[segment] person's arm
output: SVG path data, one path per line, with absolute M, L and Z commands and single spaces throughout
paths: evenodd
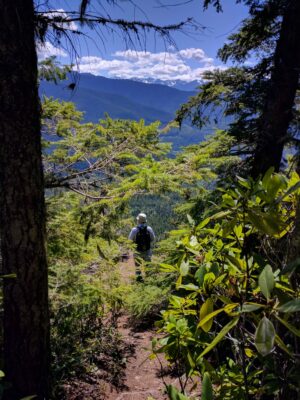
M 134 242 L 135 242 L 136 236 L 137 231 L 136 228 L 133 228 L 130 233 L 128 237 L 128 239 L 133 241 Z
M 156 238 L 153 230 L 150 226 L 148 226 L 148 230 L 150 234 L 150 239 L 152 244 L 154 242 Z

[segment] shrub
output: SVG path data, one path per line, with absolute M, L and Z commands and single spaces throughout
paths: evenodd
M 299 192 L 299 177 L 295 173 L 289 181 L 282 174 L 273 174 L 270 169 L 261 180 L 255 181 L 241 178 L 223 193 L 219 211 L 197 224 L 189 217 L 190 233 L 177 242 L 177 263 L 161 265 L 162 272 L 177 274 L 176 288 L 171 297 L 167 308 L 159 325 L 166 336 L 154 344 L 154 352 L 164 352 L 169 360 L 185 371 L 186 377 L 202 376 L 208 371 L 214 384 L 215 399 L 253 399 L 269 396 L 282 399 L 299 395 L 299 374 L 296 337 L 300 335 L 297 325 L 297 313 L 300 309 L 299 290 L 292 285 L 295 263 L 286 266 L 291 233 L 294 226 L 296 203 Z M 186 378 L 182 378 L 182 389 L 185 385 Z

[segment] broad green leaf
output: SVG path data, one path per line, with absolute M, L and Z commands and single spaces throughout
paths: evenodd
M 202 384 L 202 391 L 201 400 L 213 400 L 213 389 L 209 373 L 207 372 L 205 372 L 203 377 Z
M 289 313 L 296 312 L 300 311 L 300 299 L 294 299 L 284 304 L 277 309 L 281 312 Z
M 189 262 L 182 261 L 180 266 L 180 270 L 181 276 L 184 276 L 188 275 L 189 271 Z
M 265 228 L 265 233 L 269 234 L 270 235 L 279 235 L 284 228 L 283 224 L 280 220 L 278 215 L 276 214 L 260 213 L 260 215 L 263 221 Z
M 177 390 L 174 386 L 170 385 L 168 385 L 167 388 L 167 392 L 170 400 L 189 400 L 189 398 L 184 395 Z
M 231 299 L 228 297 L 222 295 L 218 296 L 218 297 L 223 303 L 227 305 L 229 304 L 233 304 Z
M 202 305 L 200 311 L 200 321 L 213 312 L 213 300 L 210 298 L 208 298 Z M 212 318 L 209 320 L 200 327 L 206 332 L 209 332 L 210 328 L 211 329 L 213 322 L 213 318 Z
M 174 266 L 168 264 L 162 263 L 161 265 L 160 263 L 160 268 L 161 272 L 169 273 L 178 271 L 178 269 Z
M 264 269 L 259 276 L 258 281 L 259 286 L 262 292 L 268 301 L 270 300 L 272 290 L 273 290 L 275 284 L 274 275 L 272 269 L 270 265 L 266 265 Z
M 271 177 L 274 172 L 274 167 L 270 167 L 267 171 L 263 177 L 262 182 L 262 183 L 265 188 L 269 184 L 270 180 Z
M 233 303 L 229 304 L 224 307 L 224 311 L 228 314 L 230 314 L 238 305 L 238 303 Z
M 214 285 L 215 287 L 221 283 L 223 282 L 223 281 L 227 276 L 227 274 L 225 273 L 221 275 L 215 280 Z
M 198 224 L 197 229 L 197 230 L 201 230 L 203 228 L 210 222 L 211 218 L 209 217 L 205 219 L 200 223 Z
M 278 221 L 278 216 L 274 215 L 271 215 L 257 211 L 249 210 L 248 212 L 248 216 L 250 221 L 253 225 L 259 232 L 264 233 L 268 235 L 273 236 L 280 233 L 282 229 L 282 227 L 279 220 Z
M 226 210 L 228 211 L 222 211 L 217 213 L 210 217 L 210 218 L 215 220 L 216 219 L 224 218 L 225 217 L 231 214 L 233 212 L 230 210 Z
M 236 204 L 236 200 L 231 197 L 228 193 L 224 193 L 226 194 L 222 195 L 223 205 L 226 205 L 228 207 L 234 207 Z
M 179 276 L 176 282 L 176 287 L 182 284 L 182 275 L 179 275 Z
M 191 283 L 184 285 L 179 285 L 178 284 L 177 289 L 184 289 L 190 291 L 196 291 L 200 288 L 199 287 Z
M 285 177 L 283 175 L 279 174 L 273 174 L 271 178 L 269 182 L 268 181 L 267 189 L 269 200 L 273 200 L 280 189 L 285 189 L 287 186 L 287 181 Z
M 239 312 L 244 313 L 252 312 L 257 310 L 265 306 L 255 303 L 244 303 L 242 307 Z
M 1 369 L 0 371 L 0 378 L 3 378 L 5 375 L 3 371 Z
M 288 322 L 286 320 L 282 319 L 278 316 L 275 317 L 288 329 L 295 335 L 299 337 L 300 337 L 300 330 L 296 328 Z
M 198 361 L 206 354 L 212 350 L 226 335 L 238 322 L 239 321 L 239 317 L 235 317 L 224 327 L 222 329 L 214 339 L 204 350 L 200 355 L 197 360 Z
M 181 308 L 182 304 L 182 300 L 183 300 L 182 298 L 178 296 L 172 295 L 169 300 L 171 306 L 175 308 Z
M 186 246 L 186 249 L 190 252 L 196 256 L 199 256 L 199 250 L 195 250 L 195 248 L 193 248 L 193 246 L 196 247 L 195 243 L 194 246 L 190 241 L 190 246 Z
M 237 180 L 238 180 L 239 184 L 248 189 L 252 188 L 251 187 L 251 182 L 250 184 L 249 180 L 246 179 L 239 176 L 236 176 Z
M 196 277 L 197 281 L 201 287 L 203 286 L 205 274 L 207 273 L 207 270 L 205 266 L 200 266 L 196 272 L 195 275 L 195 279 Z
M 295 294 L 295 291 L 285 284 L 281 284 L 280 282 L 276 282 L 275 285 L 275 287 L 281 290 L 285 293 L 288 293 Z
M 232 304 L 228 304 L 224 307 L 220 309 L 214 311 L 207 315 L 201 320 L 200 321 L 198 325 L 198 328 L 201 327 L 217 315 L 222 312 L 230 312 L 239 305 L 237 304 L 239 303 L 230 303 Z
M 207 285 L 208 285 L 214 282 L 216 278 L 215 274 L 213 272 L 209 272 L 205 274 L 204 279 L 204 284 Z
M 268 318 L 264 316 L 259 323 L 255 334 L 255 345 L 259 353 L 264 356 L 270 354 L 273 349 L 276 332 L 273 324 Z
M 196 365 L 190 352 L 188 348 L 187 350 L 187 357 L 189 364 L 192 369 L 194 369 Z

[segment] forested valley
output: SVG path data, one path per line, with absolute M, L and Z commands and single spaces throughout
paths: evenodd
M 0 400 L 87 400 L 91 399 L 126 400 L 273 400 L 300 399 L 300 161 L 299 144 L 300 2 L 296 0 L 231 0 L 247 7 L 247 16 L 229 36 L 217 55 L 227 68 L 206 71 L 196 91 L 179 108 L 171 121 L 146 121 L 143 117 L 132 119 L 113 118 L 108 114 L 89 121 L 73 101 L 38 95 L 38 86 L 44 82 L 63 83 L 71 93 L 81 81 L 71 82 L 73 65 L 61 65 L 55 56 L 37 61 L 36 43 L 51 38 L 58 47 L 64 38 L 75 47 L 77 31 L 70 31 L 70 24 L 75 22 L 92 30 L 106 29 L 106 41 L 118 30 L 127 43 L 133 41 L 139 45 L 153 31 L 169 45 L 174 31 L 198 28 L 192 20 L 176 24 L 156 25 L 151 22 L 129 21 L 95 13 L 92 0 L 80 0 L 75 11 L 59 13 L 49 5 L 29 0 L 0 1 L 0 244 L 1 314 Z M 142 276 L 136 276 L 137 244 L 128 238 L 139 213 L 145 213 L 156 235 L 151 261 L 140 259 Z M 213 125 L 216 129 L 202 140 L 183 147 L 175 146 L 163 139 L 182 126 L 196 134 Z M 199 14 L 209 10 L 222 13 L 225 0 L 199 0 Z M 118 1 L 105 0 L 107 6 L 118 7 Z

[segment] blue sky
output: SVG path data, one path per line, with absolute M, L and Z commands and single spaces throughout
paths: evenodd
M 223 0 L 224 12 L 218 14 L 213 7 L 204 12 L 202 8 L 202 0 L 118 0 L 116 6 L 112 6 L 103 1 L 92 0 L 89 12 L 96 14 L 129 20 L 150 21 L 159 25 L 166 25 L 181 22 L 191 17 L 206 29 L 195 30 L 188 27 L 184 33 L 176 32 L 172 35 L 177 47 L 164 42 L 159 36 L 149 33 L 142 40 L 142 44 L 125 42 L 119 33 L 112 34 L 105 29 L 97 32 L 84 28 L 83 32 L 88 36 L 78 36 L 75 45 L 80 56 L 78 60 L 78 66 L 81 72 L 88 72 L 109 77 L 149 80 L 149 79 L 193 81 L 200 80 L 204 70 L 226 67 L 217 58 L 217 51 L 224 43 L 228 35 L 237 29 L 241 20 L 247 16 L 247 8 L 242 5 L 235 4 L 235 0 Z M 47 42 L 45 47 L 39 49 L 39 57 L 53 54 L 58 56 L 61 62 L 66 63 L 70 62 L 69 46 L 64 44 L 62 49 L 54 46 Z M 76 0 L 51 0 L 51 8 L 60 12 L 78 9 L 80 1 Z M 71 29 L 83 30 L 78 24 L 72 24 Z

